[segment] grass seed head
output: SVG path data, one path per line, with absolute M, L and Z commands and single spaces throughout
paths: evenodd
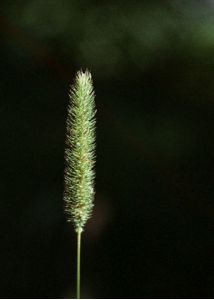
M 68 113 L 67 117 L 66 128 L 65 171 L 65 190 L 64 194 L 65 210 L 67 216 L 67 220 L 73 222 L 76 231 L 82 231 L 87 221 L 90 217 L 93 209 L 94 189 L 94 180 L 95 174 L 94 170 L 95 160 L 95 106 L 93 84 L 90 72 L 86 70 L 85 72 L 81 71 L 76 74 L 75 83 L 70 87 L 69 98 Z

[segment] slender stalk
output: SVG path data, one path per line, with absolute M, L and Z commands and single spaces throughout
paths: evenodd
M 80 283 L 81 267 L 81 230 L 80 228 L 77 232 L 77 275 L 76 273 L 77 277 L 76 284 L 77 284 L 76 289 L 76 293 L 77 299 L 80 299 Z

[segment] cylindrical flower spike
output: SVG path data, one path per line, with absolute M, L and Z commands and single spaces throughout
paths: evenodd
M 65 194 L 64 192 L 65 209 L 68 221 L 73 221 L 76 232 L 81 232 L 83 229 L 92 212 L 94 195 L 94 180 L 95 174 L 94 170 L 95 158 L 95 103 L 94 99 L 95 97 L 91 75 L 89 71 L 79 71 L 76 76 L 75 83 L 71 87 L 69 95 L 70 99 L 68 109 L 67 122 L 65 160 L 66 164 L 65 171 Z

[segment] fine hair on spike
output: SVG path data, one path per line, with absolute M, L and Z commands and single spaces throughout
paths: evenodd
M 74 83 L 70 88 L 69 95 L 68 113 L 66 123 L 66 138 L 65 161 L 65 169 L 64 182 L 65 186 L 64 195 L 65 209 L 67 221 L 72 222 L 76 231 L 83 231 L 84 227 L 92 212 L 94 200 L 94 183 L 95 173 L 94 169 L 95 163 L 95 116 L 96 112 L 95 107 L 95 97 L 91 73 L 86 68 L 85 73 L 81 70 L 77 72 Z

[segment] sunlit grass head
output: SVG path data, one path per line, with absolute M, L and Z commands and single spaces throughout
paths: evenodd
M 79 71 L 76 75 L 75 81 L 70 90 L 69 96 L 70 100 L 69 102 L 67 120 L 66 139 L 65 162 L 66 160 L 65 177 L 65 191 L 64 195 L 65 205 L 65 209 L 68 221 L 72 221 L 76 231 L 82 231 L 92 212 L 94 195 L 94 184 L 95 144 L 95 107 L 93 85 L 91 75 L 89 71 Z

